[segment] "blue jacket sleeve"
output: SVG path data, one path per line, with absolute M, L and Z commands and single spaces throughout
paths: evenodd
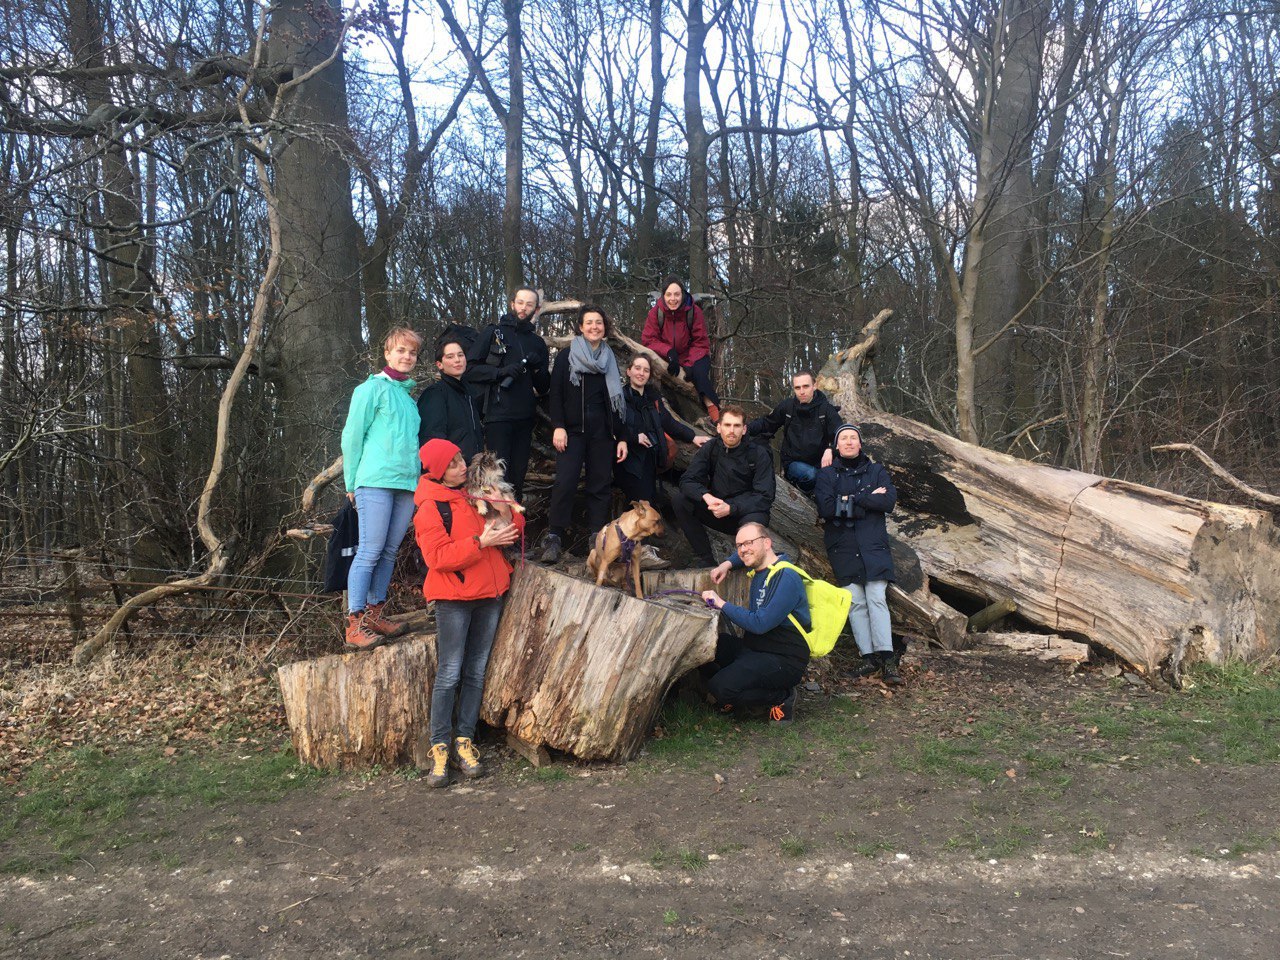
M 724 604 L 721 612 L 733 623 L 748 632 L 758 634 L 766 633 L 786 620 L 805 596 L 803 582 L 799 575 L 792 569 L 784 569 L 777 572 L 770 583 L 763 604 L 754 611 L 729 603 Z

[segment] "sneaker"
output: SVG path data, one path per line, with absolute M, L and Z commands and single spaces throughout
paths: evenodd
M 471 739 L 472 738 L 461 737 L 454 739 L 454 748 L 451 763 L 466 779 L 476 779 L 482 776 L 484 772 L 480 762 L 480 756 Z
M 439 788 L 447 786 L 449 782 L 448 766 L 449 758 L 449 749 L 447 743 L 436 743 L 432 745 L 430 754 L 431 766 L 426 778 L 428 786 L 435 788 Z
M 385 641 L 385 637 L 373 631 L 366 622 L 366 611 L 360 611 L 349 614 L 345 634 L 345 647 L 357 650 L 367 650 L 372 649 L 380 645 Z
M 889 685 L 898 686 L 904 685 L 906 682 L 899 672 L 899 659 L 898 655 L 894 654 L 885 658 L 882 668 L 882 678 L 885 683 Z
M 388 639 L 400 636 L 409 629 L 407 624 L 393 622 L 382 616 L 386 601 L 370 605 L 365 609 L 365 625 L 374 632 Z
M 542 552 L 540 558 L 540 562 L 547 564 L 554 564 L 559 561 L 563 553 L 563 549 L 561 538 L 555 534 L 547 533 L 542 540 Z
M 653 569 L 665 569 L 671 567 L 671 562 L 661 557 L 654 546 L 645 544 L 642 548 L 640 558 L 641 570 Z
M 844 671 L 844 677 L 856 680 L 872 676 L 881 671 L 882 667 L 882 661 L 879 655 L 874 653 L 862 656 L 860 663 L 854 667 Z
M 788 725 L 793 721 L 797 696 L 797 690 L 793 687 L 783 702 L 770 708 L 769 718 L 776 726 Z

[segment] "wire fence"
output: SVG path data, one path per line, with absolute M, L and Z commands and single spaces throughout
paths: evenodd
M 46 553 L 28 552 L 0 556 L 0 665 L 64 659 L 73 647 L 93 635 L 131 597 L 160 584 L 200 575 L 201 570 L 165 569 L 92 556 L 81 550 Z M 241 573 L 226 575 L 216 583 L 196 586 L 137 610 L 121 628 L 116 638 L 120 644 L 192 646 L 216 640 L 260 648 L 287 644 L 305 649 L 327 648 L 341 637 L 343 594 L 319 592 L 320 571 L 284 577 Z M 408 610 L 423 604 L 411 555 L 406 551 L 399 564 L 391 598 L 393 605 Z

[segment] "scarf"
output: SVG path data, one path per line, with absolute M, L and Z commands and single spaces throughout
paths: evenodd
M 389 377 L 391 379 L 398 382 L 406 381 L 410 379 L 408 374 L 401 373 L 393 369 L 389 366 L 384 366 L 382 373 Z
M 625 402 L 622 391 L 621 376 L 612 351 L 603 340 L 593 351 L 581 334 L 573 338 L 569 349 L 570 383 L 580 387 L 583 373 L 604 375 L 611 406 L 615 415 L 620 418 L 625 417 Z

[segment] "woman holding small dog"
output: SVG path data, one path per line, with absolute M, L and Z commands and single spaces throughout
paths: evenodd
M 589 304 L 580 307 L 579 334 L 556 355 L 551 374 L 549 414 L 554 429 L 553 444 L 557 452 L 555 477 L 549 507 L 549 528 L 542 545 L 541 562 L 556 563 L 563 553 L 563 538 L 570 524 L 574 497 L 585 466 L 585 487 L 588 530 L 596 531 L 607 522 L 614 464 L 625 461 L 629 453 L 624 431 L 626 406 L 620 374 L 612 350 L 605 341 L 612 324 L 602 308 Z
M 474 745 L 488 659 L 513 569 L 501 549 L 518 541 L 524 526 L 524 516 L 499 507 L 497 519 L 487 523 L 466 493 L 467 466 L 457 445 L 438 437 L 423 445 L 419 454 L 424 471 L 413 500 L 418 508 L 414 516 L 415 536 L 429 569 L 423 587 L 424 598 L 434 601 L 437 626 L 437 671 L 433 684 L 430 715 L 431 767 L 426 780 L 431 787 L 442 787 L 448 784 L 448 766 L 455 766 L 465 778 L 472 779 L 482 774 L 479 754 Z
M 627 384 L 622 391 L 626 402 L 625 419 L 625 438 L 628 444 L 628 458 L 615 466 L 615 483 L 630 501 L 645 500 L 658 506 L 659 475 L 673 465 L 674 444 L 668 445 L 668 438 L 701 446 L 709 441 L 709 437 L 695 434 L 691 428 L 674 418 L 658 390 L 651 382 L 651 362 L 645 354 L 636 354 L 626 369 Z

